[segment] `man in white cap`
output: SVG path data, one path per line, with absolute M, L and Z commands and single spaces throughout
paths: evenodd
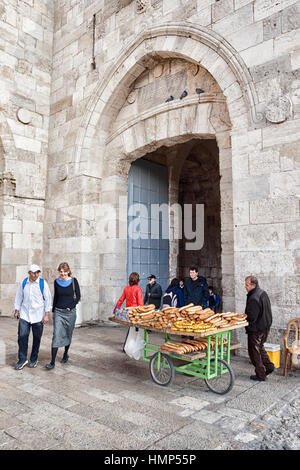
M 23 280 L 19 285 L 15 299 L 15 308 L 14 317 L 19 319 L 18 332 L 18 342 L 19 348 L 18 357 L 18 361 L 15 367 L 16 370 L 21 370 L 28 362 L 27 357 L 29 333 L 32 327 L 33 339 L 32 349 L 28 367 L 35 368 L 38 362 L 38 356 L 41 339 L 43 331 L 43 327 L 49 320 L 49 315 L 52 305 L 52 300 L 50 290 L 46 281 L 39 277 L 41 271 L 39 265 L 33 264 L 28 267 L 28 277 Z

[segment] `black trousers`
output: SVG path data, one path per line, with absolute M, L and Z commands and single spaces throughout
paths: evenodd
M 23 361 L 27 360 L 28 344 L 30 329 L 32 329 L 33 337 L 32 349 L 30 359 L 31 362 L 35 362 L 38 358 L 38 356 L 43 329 L 43 323 L 41 322 L 34 323 L 32 324 L 20 318 L 18 328 L 18 339 L 19 351 L 18 358 L 19 356 L 19 361 Z
M 262 332 L 248 333 L 248 351 L 250 359 L 255 368 L 255 373 L 259 379 L 266 379 L 266 373 L 274 371 L 274 365 L 271 361 L 264 347 L 264 343 L 266 342 L 269 331 L 266 332 Z

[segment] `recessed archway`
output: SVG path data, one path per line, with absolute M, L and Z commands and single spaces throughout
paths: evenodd
M 120 196 L 127 202 L 128 174 L 132 162 L 162 147 L 170 148 L 197 139 L 204 141 L 215 140 L 219 151 L 221 235 L 221 262 L 223 278 L 223 291 L 224 308 L 234 308 L 234 265 L 231 148 L 231 132 L 241 132 L 259 125 L 260 118 L 256 94 L 247 68 L 237 53 L 215 32 L 187 23 L 165 25 L 148 30 L 127 46 L 105 74 L 89 103 L 79 129 L 74 152 L 74 172 L 81 177 L 101 180 L 100 204 L 108 202 L 113 209 L 104 219 L 101 210 L 98 217 L 98 228 L 105 223 L 118 225 L 118 233 L 126 234 L 127 219 L 121 215 L 118 206 Z M 184 61 L 188 66 L 205 69 L 219 86 L 221 94 L 216 96 L 188 96 L 183 100 L 177 99 L 152 106 L 116 125 L 119 115 L 132 91 L 135 81 L 148 70 L 152 70 L 168 58 Z M 100 271 L 100 311 L 105 312 L 119 293 L 120 286 L 127 282 L 126 269 L 126 239 L 118 237 L 110 242 L 97 241 L 100 255 Z M 169 169 L 169 201 L 178 200 L 179 171 L 177 164 L 172 164 Z M 174 256 L 178 247 L 170 252 L 170 256 Z

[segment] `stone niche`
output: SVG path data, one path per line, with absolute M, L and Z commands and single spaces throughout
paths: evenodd
M 192 97 L 197 97 L 196 89 L 204 90 L 198 96 L 207 96 L 207 94 L 213 94 L 214 98 L 223 97 L 222 92 L 218 85 L 211 75 L 205 69 L 194 63 L 188 62 L 182 59 L 162 59 L 157 56 L 155 56 L 150 67 L 135 80 L 131 87 L 131 91 L 128 95 L 113 126 L 113 132 L 130 120 L 137 118 L 143 113 L 164 104 L 172 96 L 174 101 L 179 100 L 183 92 L 188 92 L 185 97 L 180 99 L 183 101 Z

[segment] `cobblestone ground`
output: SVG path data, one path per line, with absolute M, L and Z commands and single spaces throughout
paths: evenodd
M 253 369 L 247 358 L 232 356 L 232 364 L 235 374 L 235 385 L 229 393 L 223 396 L 216 395 L 209 390 L 203 381 L 176 372 L 174 382 L 168 387 L 160 387 L 153 382 L 149 375 L 149 367 L 147 363 L 130 359 L 122 351 L 122 345 L 127 329 L 120 326 L 91 326 L 75 329 L 68 363 L 63 366 L 60 362 L 62 351 L 59 352 L 55 370 L 47 371 L 44 366 L 49 360 L 52 331 L 52 324 L 47 325 L 43 336 L 38 365 L 35 369 L 25 368 L 21 371 L 14 371 L 17 351 L 17 323 L 13 318 L 0 318 L 0 449 L 113 449 L 190 450 L 213 449 L 238 450 L 255 449 L 300 449 L 299 420 L 300 401 L 299 368 L 283 378 L 281 368 L 270 375 L 267 382 L 257 383 L 249 379 Z M 159 342 L 162 336 L 151 334 L 151 342 Z

